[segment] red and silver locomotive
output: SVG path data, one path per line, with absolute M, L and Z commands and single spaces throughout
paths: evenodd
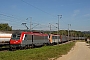
M 16 33 L 12 33 L 12 36 L 10 40 L 10 48 L 18 48 L 16 47 L 24 48 L 31 47 L 40 46 L 46 44 L 50 44 L 50 43 L 48 39 L 48 34 L 39 33 L 35 32 L 14 32 Z

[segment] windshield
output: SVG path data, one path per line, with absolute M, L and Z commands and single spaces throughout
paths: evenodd
M 12 34 L 12 35 L 11 39 L 16 40 L 20 39 L 20 35 L 22 34 Z
M 52 36 L 52 39 L 59 39 L 61 37 L 59 36 Z

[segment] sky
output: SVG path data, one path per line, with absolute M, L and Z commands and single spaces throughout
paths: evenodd
M 62 30 L 66 30 L 68 29 L 68 25 L 69 23 L 69 28 L 70 30 L 85 31 L 90 31 L 90 0 L 0 0 L 0 23 L 8 23 L 10 27 L 11 25 L 13 30 L 14 28 L 15 30 L 20 29 L 26 29 L 25 25 L 22 25 L 22 23 L 27 23 L 25 24 L 29 27 L 27 28 L 30 28 L 30 21 L 31 23 L 31 27 L 34 31 L 35 29 L 38 30 L 50 30 L 50 24 L 51 26 L 51 30 L 54 31 L 52 30 L 57 30 L 58 25 L 57 24 L 59 19 L 59 29 Z M 63 17 L 59 16 L 60 17 L 62 18 L 58 18 L 58 14 L 59 15 L 63 15 L 61 16 Z M 71 27 L 70 25 L 71 23 Z

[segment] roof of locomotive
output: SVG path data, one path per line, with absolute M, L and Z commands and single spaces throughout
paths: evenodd
M 39 32 L 35 32 L 25 31 L 16 31 L 11 34 L 23 34 L 21 33 L 26 34 L 35 35 L 44 36 L 48 36 L 48 34 L 43 33 Z

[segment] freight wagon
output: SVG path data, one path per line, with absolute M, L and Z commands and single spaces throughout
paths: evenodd
M 12 34 L 7 33 L 9 34 L 5 33 L 0 33 L 0 47 L 4 46 L 5 45 L 9 45 L 10 39 Z

